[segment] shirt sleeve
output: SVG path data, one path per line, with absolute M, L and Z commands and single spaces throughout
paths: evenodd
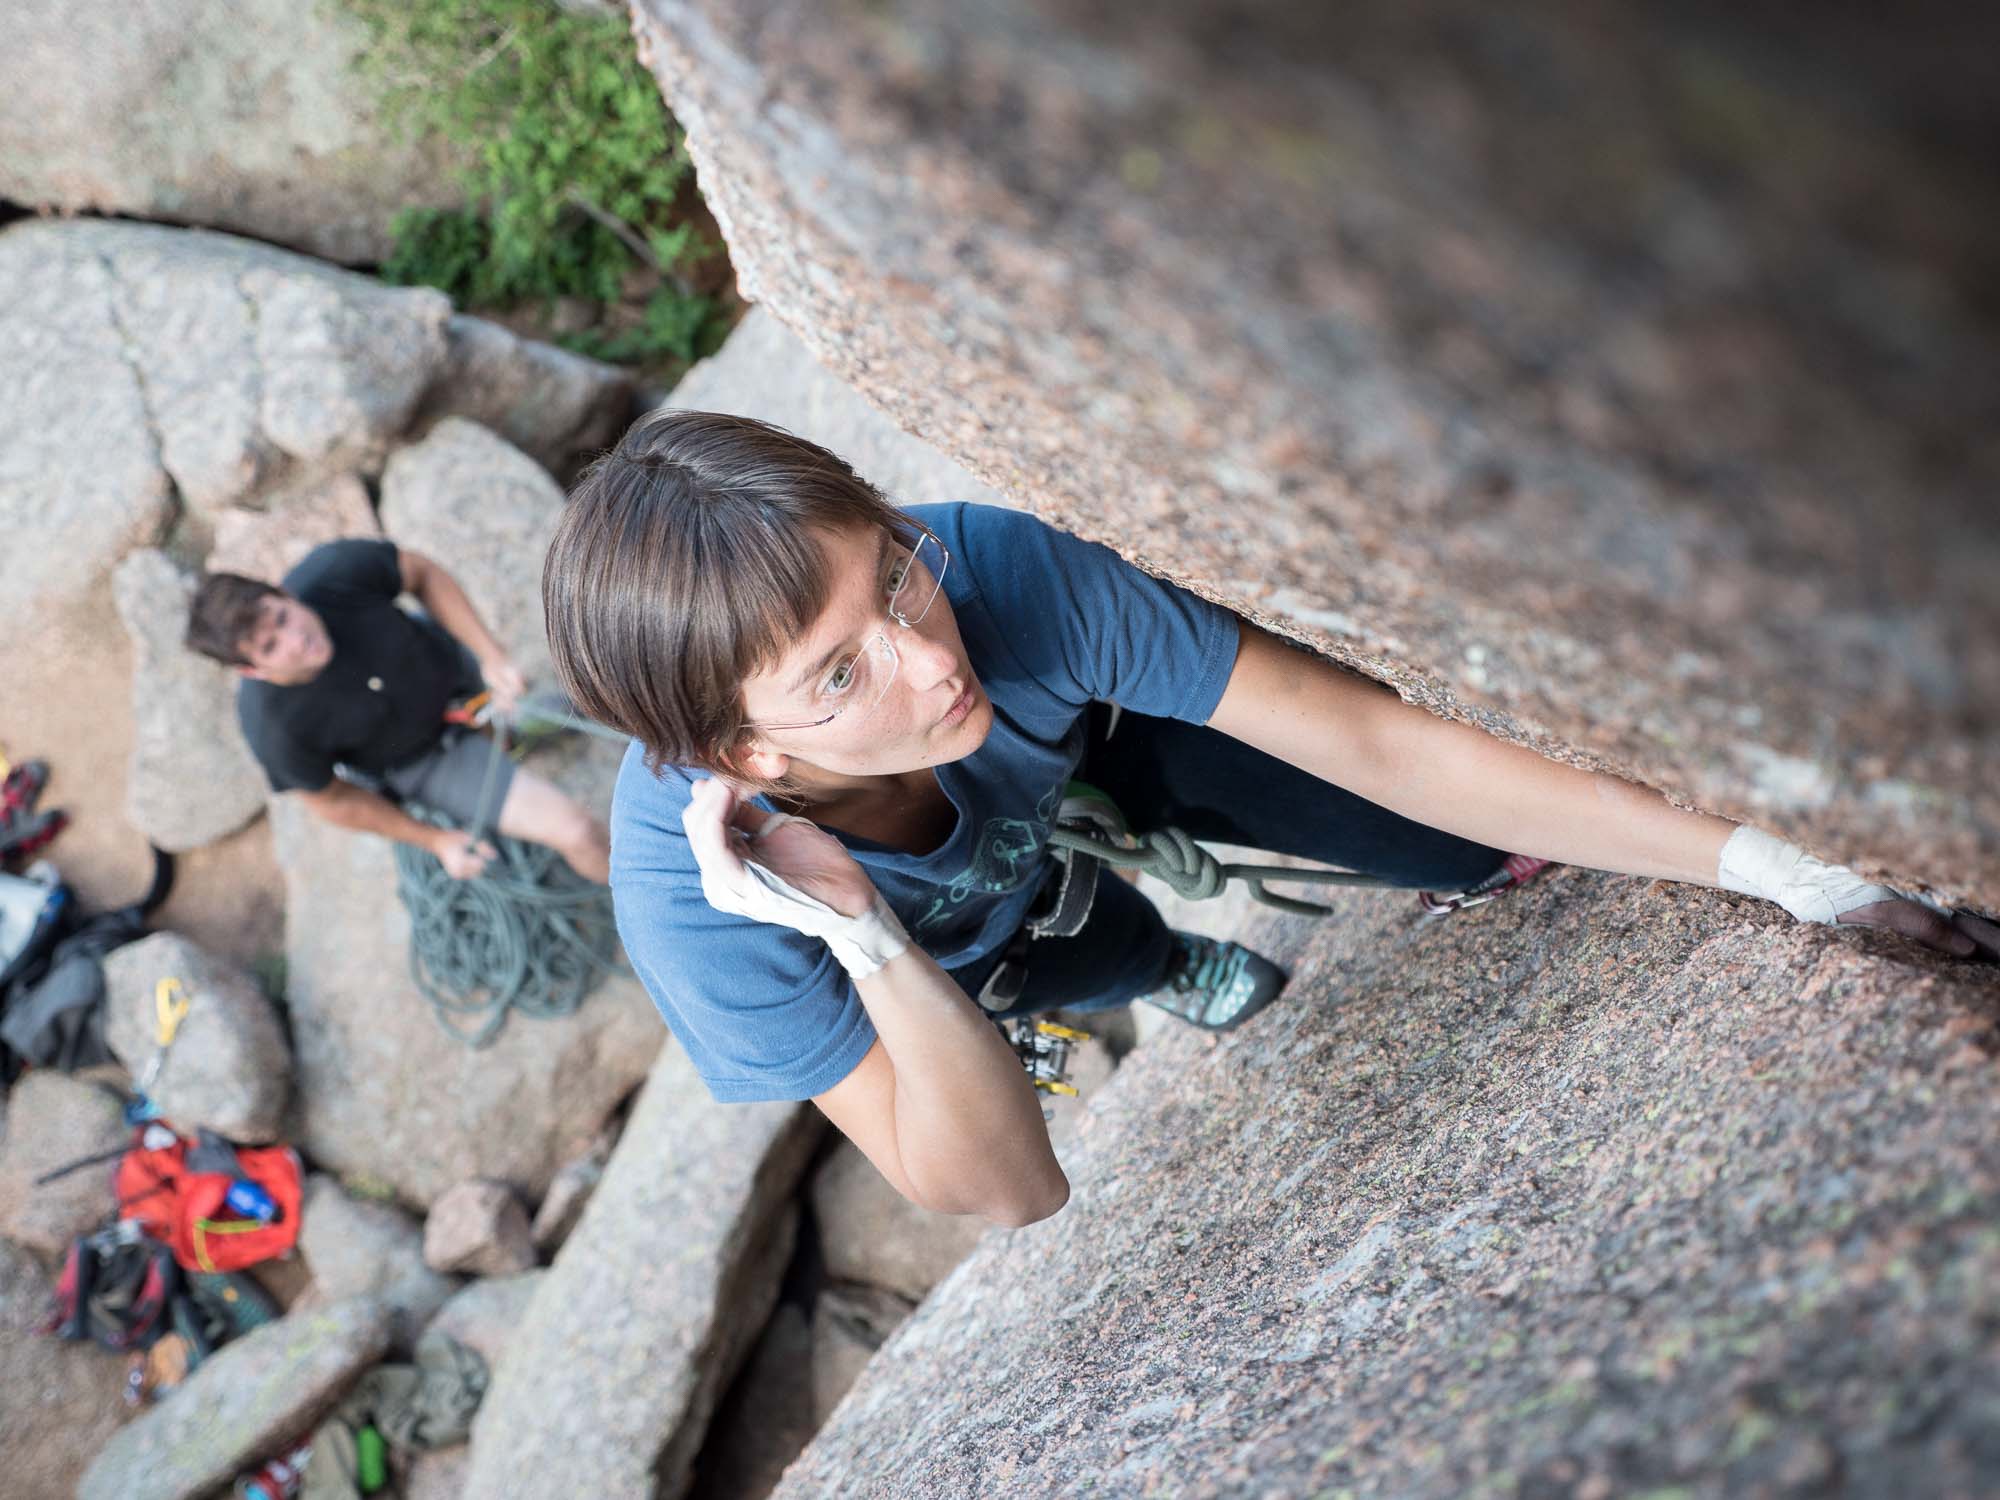
M 384 538 L 348 538 L 325 543 L 312 550 L 282 579 L 282 587 L 296 599 L 330 605 L 395 600 L 403 590 L 397 544 Z
M 1020 671 L 1069 703 L 1111 702 L 1139 714 L 1205 724 L 1220 701 L 1235 662 L 1239 639 L 1236 615 L 1135 566 L 1104 545 L 1086 542 L 1021 512 L 967 504 L 956 528 L 971 574 L 1000 639 Z
M 619 933 L 632 968 L 717 1101 L 803 1100 L 828 1090 L 852 1073 L 876 1037 L 852 984 L 824 943 L 785 928 L 715 911 L 701 893 L 698 868 L 678 820 L 688 782 L 676 771 L 654 779 L 634 749 L 622 774 L 613 813 L 612 889 Z
M 274 792 L 318 791 L 329 785 L 335 775 L 332 760 L 300 744 L 262 714 L 254 711 L 239 692 L 238 718 L 245 740 Z

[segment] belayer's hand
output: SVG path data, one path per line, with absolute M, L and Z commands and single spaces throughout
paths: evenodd
M 481 665 L 482 673 L 494 710 L 510 716 L 527 690 L 527 680 L 519 667 L 510 657 L 500 656 Z
M 497 856 L 497 851 L 492 844 L 483 840 L 475 840 L 467 833 L 442 829 L 431 845 L 431 850 L 450 877 L 456 880 L 472 879 L 482 874 L 488 862 Z
M 852 855 L 833 837 L 806 820 L 756 809 L 718 779 L 697 781 L 681 820 L 700 869 L 705 898 L 718 910 L 785 927 L 826 940 L 838 961 L 857 979 L 874 972 L 909 945 L 896 918 Z
M 1774 901 L 1801 920 L 1831 924 L 1864 925 L 1897 932 L 1931 948 L 1963 958 L 2000 959 L 2000 925 L 1971 912 L 1953 912 L 1890 887 L 1868 882 L 1851 870 L 1821 860 L 1776 837 L 1746 825 L 1738 827 L 1722 847 L 1717 883 L 1726 889 Z

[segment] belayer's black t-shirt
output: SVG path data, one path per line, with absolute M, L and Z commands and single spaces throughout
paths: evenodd
M 442 733 L 444 711 L 454 696 L 470 687 L 462 649 L 444 629 L 396 606 L 402 587 L 397 547 L 387 540 L 351 539 L 324 544 L 307 555 L 281 582 L 284 590 L 319 614 L 334 644 L 331 662 L 310 682 L 285 686 L 247 678 L 238 687 L 238 716 L 245 738 L 275 791 L 317 791 L 330 783 L 337 762 L 377 775 L 404 764 L 431 748 Z

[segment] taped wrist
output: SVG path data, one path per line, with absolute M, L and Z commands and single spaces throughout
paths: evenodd
M 878 891 L 873 908 L 852 920 L 845 930 L 828 934 L 826 939 L 836 959 L 853 979 L 861 979 L 876 972 L 908 948 L 909 940 L 898 918 Z
M 1745 824 L 1736 828 L 1722 848 L 1716 883 L 1724 889 L 1776 902 L 1799 920 L 1832 924 L 1845 912 L 1871 903 L 1898 898 L 1900 892 L 1865 881 L 1851 870 L 1816 859 L 1799 847 Z
M 877 891 L 872 907 L 855 917 L 844 914 L 795 888 L 767 868 L 750 859 L 742 867 L 762 890 L 761 898 L 743 902 L 736 908 L 761 920 L 774 922 L 823 939 L 851 978 L 859 979 L 874 973 L 908 948 L 909 940 L 894 912 Z

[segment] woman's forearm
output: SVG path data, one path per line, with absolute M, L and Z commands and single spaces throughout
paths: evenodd
M 1310 773 L 1417 821 L 1502 849 L 1574 865 L 1714 886 L 1721 848 L 1737 825 L 1723 818 L 1674 808 L 1655 792 L 1607 775 L 1585 772 L 1405 703 L 1382 688 L 1245 624 L 1236 667 L 1211 724 Z
M 991 1020 L 929 956 L 913 945 L 881 969 L 855 983 L 893 1073 L 891 1113 L 895 1157 L 913 1199 L 941 1212 L 982 1214 L 1001 1222 L 1021 1224 L 1052 1215 L 1067 1200 L 1067 1182 L 1053 1154 L 1038 1098 L 1017 1058 Z

